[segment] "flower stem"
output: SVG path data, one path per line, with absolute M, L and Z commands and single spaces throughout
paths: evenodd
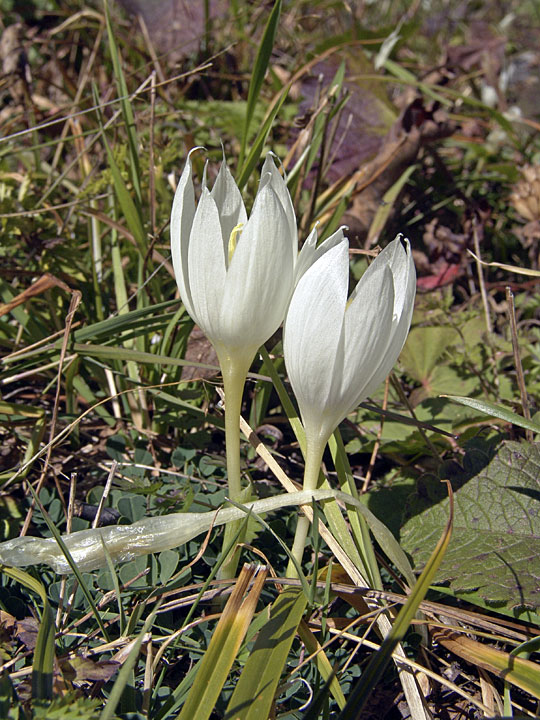
M 306 439 L 306 447 L 305 466 L 303 484 L 303 490 L 315 490 L 318 485 L 321 464 L 326 442 L 322 442 L 318 439 L 314 441 L 308 436 Z M 310 524 L 310 520 L 304 515 L 300 513 L 298 520 L 291 553 L 298 565 L 301 565 Z M 297 577 L 298 573 L 292 560 L 289 560 L 286 575 L 288 577 Z
M 240 416 L 243 392 L 246 378 L 250 363 L 235 359 L 228 356 L 219 358 L 222 372 L 225 398 L 225 425 L 226 457 L 229 499 L 241 503 L 242 495 L 240 457 Z M 221 579 L 229 579 L 235 576 L 238 560 L 238 553 L 228 555 L 218 574 Z M 227 548 L 238 529 L 239 522 L 226 524 L 223 540 L 223 551 Z

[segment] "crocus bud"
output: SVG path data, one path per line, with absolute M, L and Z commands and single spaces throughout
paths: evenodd
M 370 265 L 348 299 L 349 264 L 347 239 L 341 234 L 340 240 L 309 267 L 298 283 L 289 306 L 284 328 L 284 353 L 287 372 L 300 409 L 308 443 L 321 448 L 341 421 L 385 379 L 395 363 L 404 344 L 409 330 L 415 297 L 416 275 L 409 242 L 400 235 L 383 250 Z

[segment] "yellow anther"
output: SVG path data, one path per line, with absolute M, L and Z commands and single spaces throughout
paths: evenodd
M 232 229 L 229 240 L 228 247 L 228 262 L 230 263 L 232 259 L 238 240 L 239 235 L 241 234 L 243 227 L 244 223 L 239 223 Z

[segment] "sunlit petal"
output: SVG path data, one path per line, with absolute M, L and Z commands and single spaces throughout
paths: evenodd
M 195 196 L 192 178 L 191 154 L 196 148 L 189 153 L 187 162 L 178 184 L 174 198 L 171 215 L 171 249 L 173 266 L 181 298 L 188 312 L 193 314 L 187 262 L 190 232 L 196 208 L 195 201 Z
M 211 339 L 219 331 L 219 323 L 226 273 L 225 255 L 218 210 L 215 202 L 208 189 L 204 188 L 196 210 L 190 234 L 188 258 L 188 271 L 192 300 L 193 318 Z
M 279 200 L 287 218 L 288 228 L 293 251 L 296 253 L 298 249 L 298 238 L 296 222 L 296 217 L 291 197 L 285 181 L 275 164 L 272 153 L 268 153 L 261 171 L 261 180 L 260 191 L 264 188 L 267 183 L 271 185 Z
M 214 185 L 210 194 L 215 201 L 218 211 L 224 242 L 228 243 L 229 238 L 232 231 L 236 226 L 247 222 L 247 216 L 241 194 L 225 161 L 223 160 Z
M 345 308 L 347 300 L 348 274 L 348 243 L 344 238 L 340 244 L 332 248 L 307 270 L 298 283 L 289 307 L 284 330 L 284 350 L 289 378 L 298 401 L 304 424 L 314 425 L 321 414 L 324 402 L 330 398 L 334 374 L 341 375 L 342 355 L 339 351 Z
M 221 342 L 238 346 L 247 336 L 257 348 L 277 330 L 283 320 L 293 288 L 294 259 L 288 233 L 288 222 L 278 197 L 271 187 L 267 186 L 259 194 L 249 221 L 242 231 L 227 274 L 221 314 Z

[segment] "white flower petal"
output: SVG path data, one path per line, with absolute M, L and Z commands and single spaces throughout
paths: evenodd
M 304 243 L 298 257 L 295 272 L 295 281 L 297 282 L 311 265 L 330 249 L 334 247 L 344 240 L 343 228 L 340 228 L 317 247 L 317 226 L 315 226 Z
M 222 163 L 212 190 L 211 195 L 215 202 L 218 209 L 222 232 L 225 244 L 228 244 L 229 238 L 232 231 L 238 224 L 247 222 L 247 216 L 241 194 L 233 177 L 224 159 Z
M 261 179 L 259 192 L 269 183 L 278 197 L 287 218 L 289 229 L 289 236 L 293 245 L 293 250 L 296 255 L 298 249 L 298 237 L 296 221 L 296 217 L 292 201 L 285 179 L 281 175 L 274 162 L 272 153 L 268 153 L 261 171 Z
M 372 272 L 364 274 L 358 283 L 353 301 L 349 303 L 345 313 L 345 361 L 341 388 L 344 406 L 344 416 L 351 412 L 366 395 L 366 385 L 377 370 L 387 351 L 392 335 L 392 322 L 394 311 L 394 288 L 392 272 L 387 264 L 379 264 Z
M 171 215 L 170 232 L 172 259 L 175 275 L 181 298 L 189 314 L 193 314 L 187 261 L 190 233 L 196 208 L 195 203 L 195 196 L 192 178 L 191 153 L 200 148 L 195 148 L 189 154 L 186 164 L 179 181 L 174 197 Z
M 403 268 L 397 267 L 397 272 L 394 276 L 394 285 L 396 289 L 396 300 L 394 306 L 394 315 L 393 328 L 388 346 L 376 370 L 366 384 L 366 396 L 371 394 L 387 376 L 395 364 L 405 343 L 409 330 L 413 312 L 416 287 L 416 274 L 410 246 L 408 241 L 401 241 L 406 254 L 405 261 L 402 255 L 399 261 Z M 392 270 L 396 270 L 396 265 L 392 264 Z
M 289 228 L 286 216 L 278 197 L 271 186 L 267 185 L 259 193 L 251 216 L 241 233 L 227 272 L 220 322 L 222 344 L 238 346 L 246 342 L 258 348 L 277 330 L 283 319 L 292 292 L 294 259 L 289 234 Z
M 295 285 L 309 267 L 313 264 L 318 238 L 317 225 L 315 225 L 304 242 L 300 251 L 298 254 L 295 266 Z
M 219 323 L 226 273 L 225 251 L 217 206 L 209 191 L 204 186 L 194 217 L 190 237 L 188 255 L 188 270 L 193 310 L 192 317 L 213 342 L 219 335 Z
M 315 431 L 318 426 L 327 401 L 331 398 L 334 374 L 341 375 L 341 365 L 343 358 L 341 343 L 342 326 L 347 299 L 348 279 L 348 242 L 344 237 L 341 242 L 332 248 L 308 269 L 298 283 L 289 307 L 284 327 L 284 350 L 286 366 L 290 381 L 296 396 L 307 432 Z

